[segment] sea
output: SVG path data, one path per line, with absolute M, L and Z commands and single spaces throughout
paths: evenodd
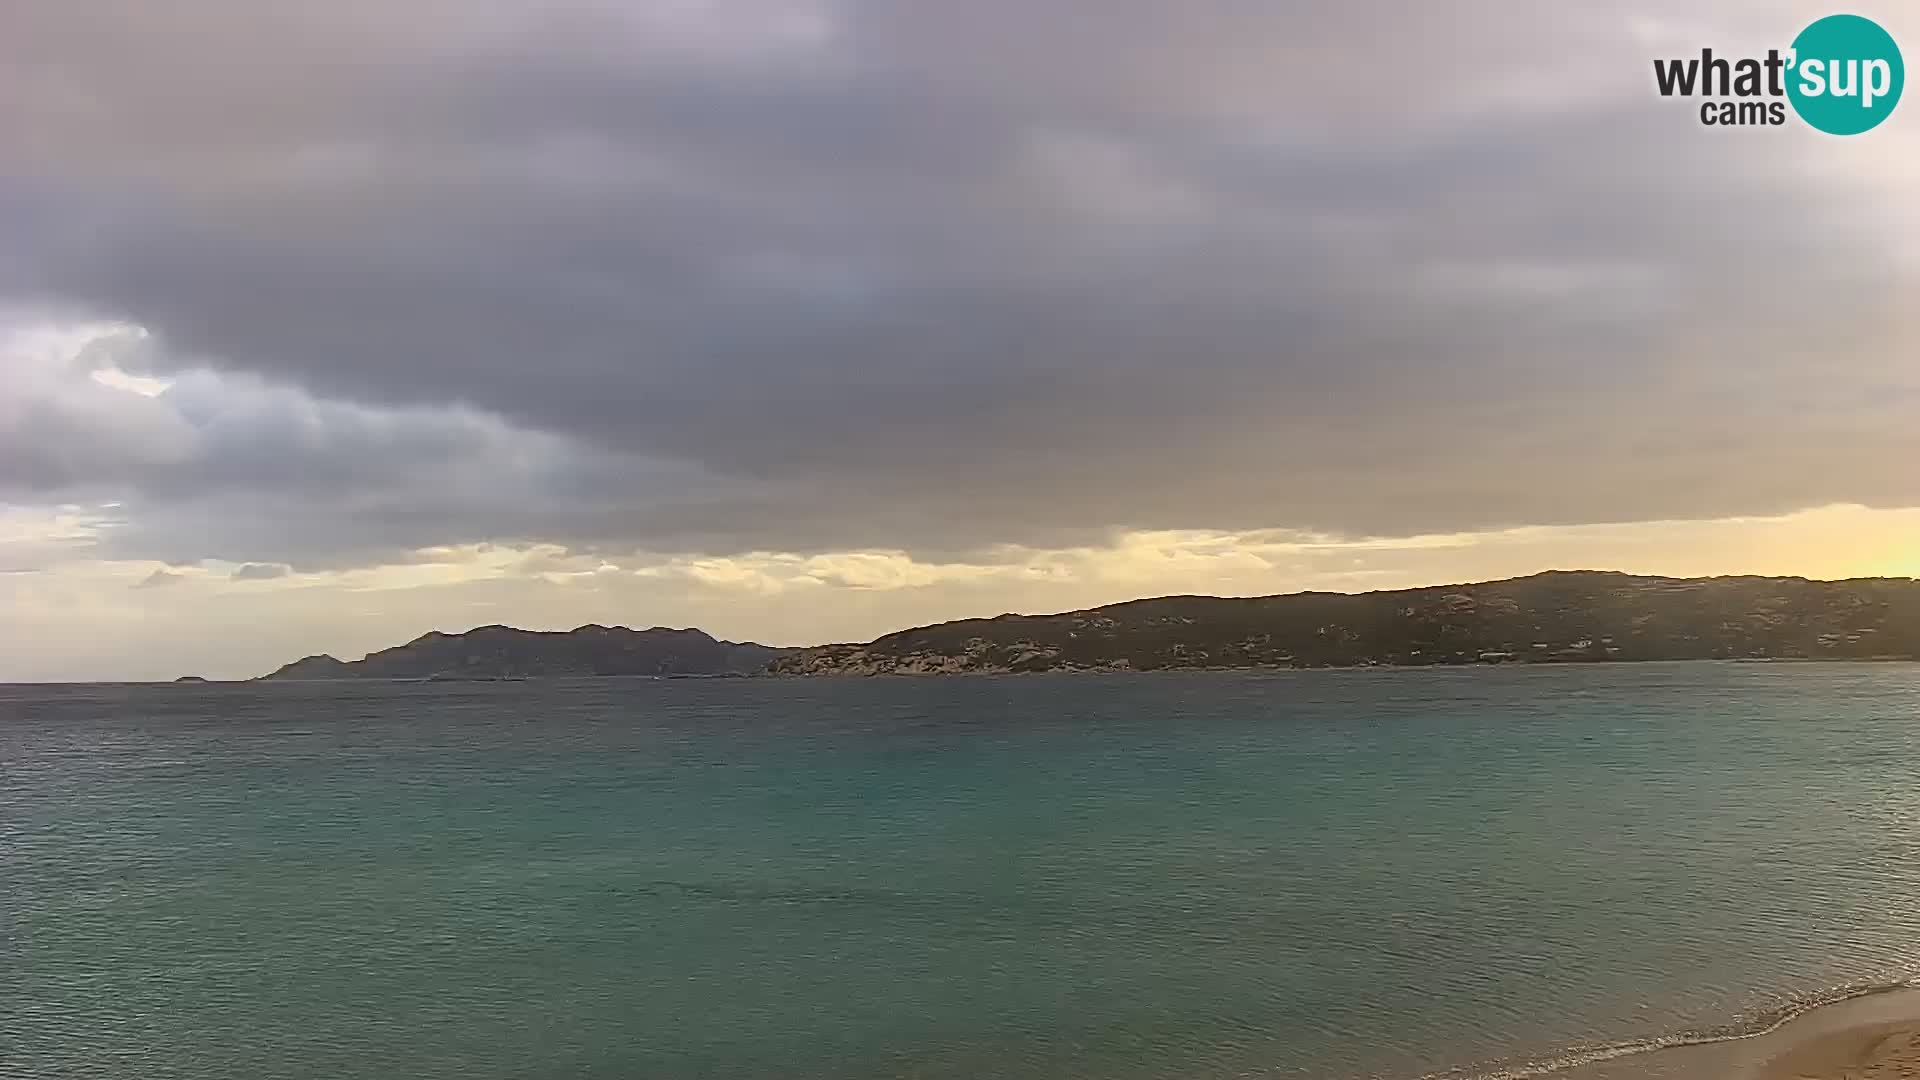
M 1920 975 L 1920 665 L 1683 663 L 1423 669 L 914 678 L 0 686 L 0 1076 L 10 1080 L 773 1078 L 968 1080 L 1404 1080 L 1569 1074 L 1676 1075 L 1672 1046 L 1742 1042 L 1829 1000 L 1869 1000 Z

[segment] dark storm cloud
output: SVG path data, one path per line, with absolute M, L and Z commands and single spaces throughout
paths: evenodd
M 109 5 L 27 0 L 0 45 L 0 129 L 26 151 L 0 168 L 0 224 L 23 241 L 0 259 L 0 291 L 146 326 L 161 344 L 125 364 L 182 380 L 166 393 L 175 420 L 120 424 L 46 394 L 0 428 L 14 454 L 0 481 L 47 499 L 93 488 L 127 493 L 126 552 L 323 563 L 411 545 L 506 538 L 706 550 L 897 546 L 923 551 L 1079 541 L 1117 527 L 1299 527 L 1357 534 L 1770 512 L 1833 501 L 1916 503 L 1910 326 L 1899 312 L 1912 275 L 1881 215 L 1896 203 L 1842 147 L 1791 131 L 1709 132 L 1645 85 L 1661 33 L 1772 45 L 1805 21 L 1791 9 L 1701 8 L 1681 32 L 1634 21 L 1611 6 L 1074 2 L 626 5 L 358 5 L 266 15 L 250 4 Z

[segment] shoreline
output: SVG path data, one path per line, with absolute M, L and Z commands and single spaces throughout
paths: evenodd
M 768 672 L 662 675 L 614 674 L 475 676 L 452 678 L 425 676 L 359 676 L 333 679 L 273 678 L 262 676 L 229 678 L 187 677 L 128 680 L 0 682 L 5 687 L 124 686 L 192 688 L 243 685 L 340 685 L 390 683 L 464 683 L 627 681 L 672 682 L 842 680 L 888 680 L 915 681 L 939 679 L 1068 676 L 1147 676 L 1193 674 L 1245 674 L 1531 670 L 1609 667 L 1645 668 L 1678 665 L 1752 665 L 1769 666 L 1920 665 L 1920 656 L 1876 656 L 1840 658 L 1798 657 L 1772 658 L 1739 658 L 1707 657 L 1635 660 L 1474 662 L 1415 664 L 1388 663 L 1302 666 L 1254 665 L 1231 667 L 1176 667 L 1142 668 L 1066 667 L 1040 670 L 994 670 L 835 672 Z
M 1463 1067 L 1428 1074 L 1419 1080 L 1771 1080 L 1920 1080 L 1920 978 L 1900 982 L 1839 988 L 1752 1015 L 1719 1028 L 1687 1032 L 1641 1041 L 1569 1048 L 1552 1059 Z

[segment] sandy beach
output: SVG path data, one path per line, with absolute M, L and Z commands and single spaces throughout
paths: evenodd
M 1866 994 L 1814 1008 L 1758 1035 L 1681 1046 L 1601 1061 L 1550 1074 L 1558 1080 L 1920 1080 L 1920 987 L 1906 986 Z
M 1920 1021 L 1891 1024 L 1868 1025 L 1816 1037 L 1788 1051 L 1765 1065 L 1757 1080 L 1920 1080 Z

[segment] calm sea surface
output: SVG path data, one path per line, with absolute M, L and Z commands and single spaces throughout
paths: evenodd
M 1575 1048 L 1765 1022 L 1765 1012 L 1841 987 L 1898 981 L 1920 972 L 1920 666 L 1675 664 L 1545 668 L 1008 678 L 0 687 L 0 1078 L 405 1078 L 1393 1078 L 1559 1059 Z

